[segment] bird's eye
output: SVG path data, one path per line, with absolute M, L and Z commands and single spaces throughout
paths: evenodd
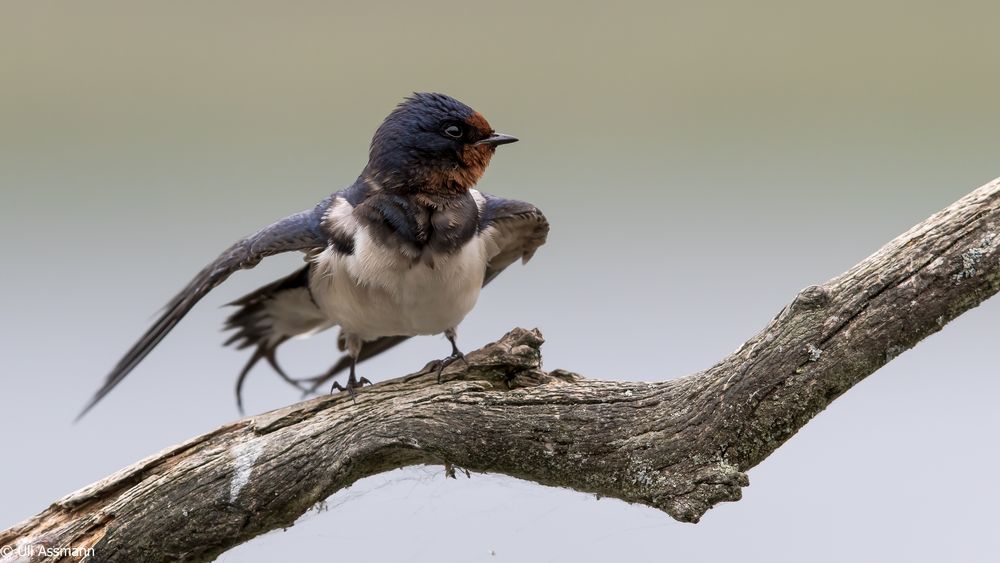
M 457 139 L 461 137 L 463 132 L 461 127 L 455 124 L 449 124 L 444 127 L 443 132 L 446 136 Z

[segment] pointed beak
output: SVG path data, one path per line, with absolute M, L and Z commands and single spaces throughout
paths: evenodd
M 474 143 L 476 145 L 484 145 L 497 146 L 517 142 L 519 139 L 513 136 L 499 133 L 495 133 L 490 136 Z

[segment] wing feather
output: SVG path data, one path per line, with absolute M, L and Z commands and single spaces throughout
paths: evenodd
M 102 386 L 77 417 L 78 421 L 131 372 L 203 297 L 237 271 L 254 267 L 264 258 L 275 254 L 292 251 L 308 251 L 325 248 L 329 242 L 320 223 L 328 200 L 312 209 L 285 218 L 235 243 L 197 274 L 188 285 L 166 305 L 160 317 L 127 352 L 108 375 Z
M 479 226 L 481 235 L 486 240 L 488 261 L 484 281 L 484 286 L 495 278 L 502 271 L 517 260 L 527 263 L 532 257 L 538 248 L 546 242 L 549 226 L 547 219 L 537 207 L 526 202 L 501 198 L 482 193 L 482 200 Z

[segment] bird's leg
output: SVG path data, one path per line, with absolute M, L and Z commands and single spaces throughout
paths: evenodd
M 456 361 L 459 360 L 468 365 L 464 354 L 458 348 L 456 343 L 457 335 L 457 328 L 452 328 L 445 331 L 445 335 L 452 346 L 452 353 L 448 357 L 432 362 L 431 367 L 432 371 L 436 370 L 438 383 L 440 383 L 443 370 Z
M 356 395 L 355 389 L 362 387 L 365 384 L 372 385 L 368 379 L 363 377 L 359 379 L 356 376 L 356 367 L 357 359 L 360 354 L 363 343 L 362 339 L 354 335 L 350 334 L 346 336 L 346 341 L 348 352 L 351 358 L 351 363 L 349 372 L 349 376 L 346 387 L 335 381 L 332 386 L 331 390 L 331 394 L 335 391 L 347 391 L 353 400 Z
M 356 394 L 355 389 L 371 383 L 368 379 L 363 377 L 359 379 L 356 378 L 355 370 L 356 364 L 356 358 L 352 357 L 352 361 L 349 374 L 349 378 L 345 387 L 335 380 L 332 385 L 331 390 L 331 394 L 336 391 L 342 392 L 346 390 L 354 401 Z

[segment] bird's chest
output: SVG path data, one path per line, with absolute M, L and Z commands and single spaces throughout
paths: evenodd
M 457 326 L 474 305 L 483 282 L 486 264 L 486 247 L 480 237 L 473 237 L 452 252 L 436 252 L 427 247 L 418 257 L 400 247 L 388 246 L 377 241 L 367 229 L 361 228 L 354 235 L 354 253 L 346 255 L 331 251 L 324 252 L 315 259 L 317 275 L 313 276 L 312 287 L 314 298 L 327 315 L 346 330 L 368 339 L 391 335 L 435 334 Z

